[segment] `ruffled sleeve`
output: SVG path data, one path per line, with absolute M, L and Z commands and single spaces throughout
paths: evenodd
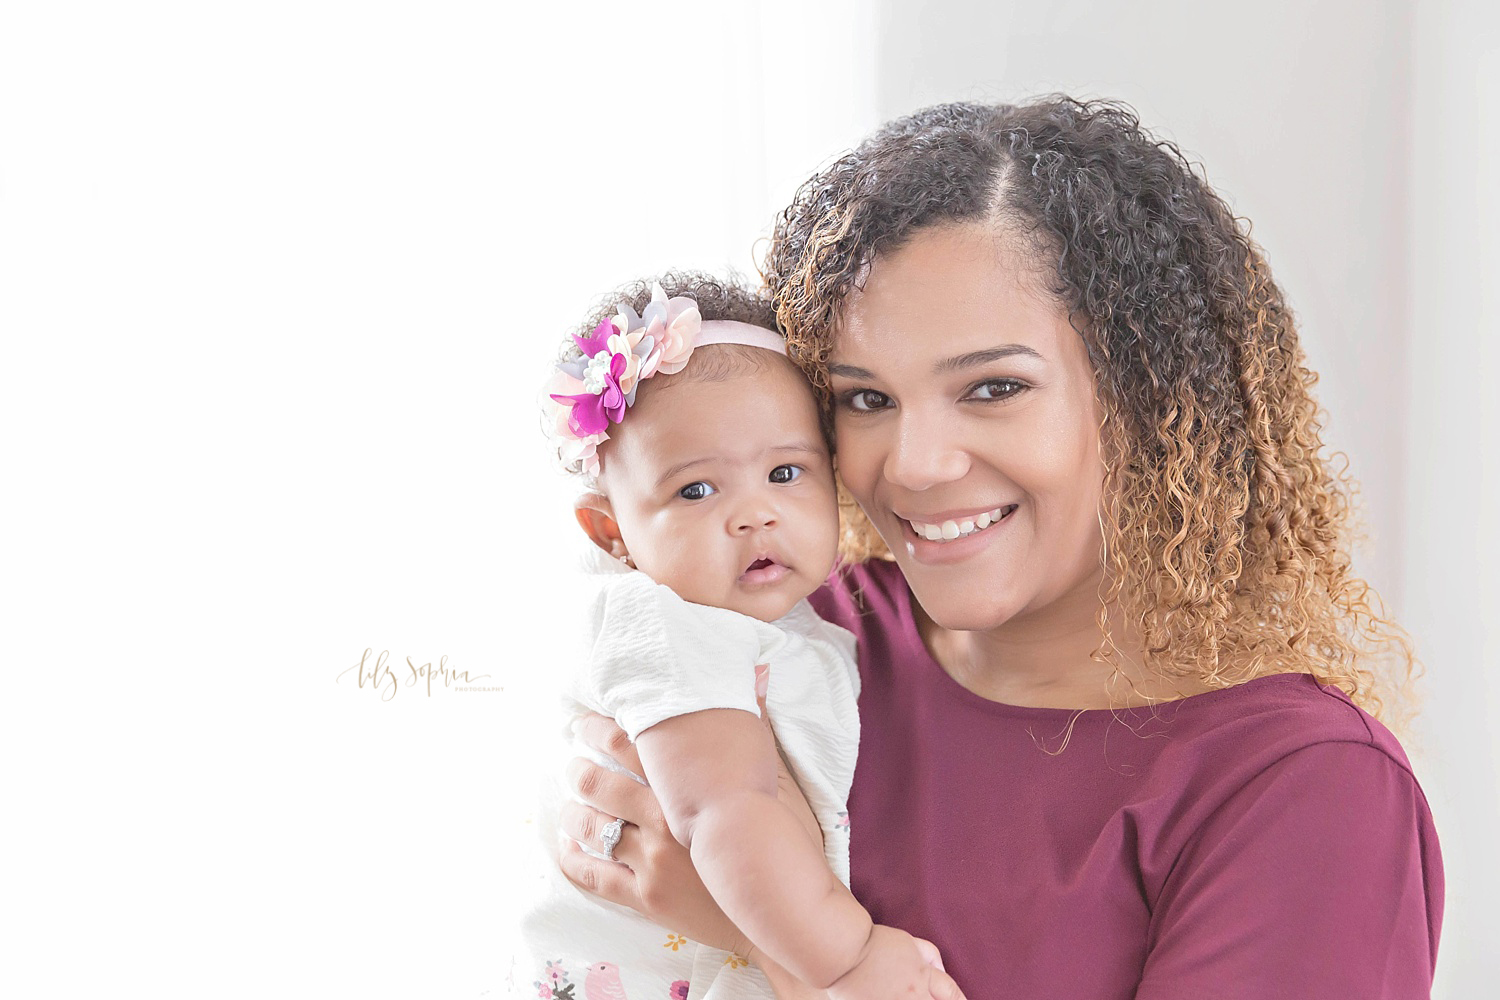
M 591 710 L 612 717 L 633 740 L 650 727 L 666 719 L 708 709 L 740 709 L 759 716 L 754 674 L 755 665 L 769 660 L 787 641 L 779 630 L 736 612 L 689 603 L 642 573 L 634 572 L 609 580 L 593 604 L 593 641 L 586 669 L 574 685 L 573 698 Z

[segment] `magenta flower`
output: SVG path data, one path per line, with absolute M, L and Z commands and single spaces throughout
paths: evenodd
M 610 422 L 621 423 L 627 406 L 627 393 L 620 383 L 630 366 L 630 358 L 626 355 L 612 352 L 609 341 L 617 332 L 611 320 L 603 320 L 589 337 L 573 337 L 587 359 L 581 374 L 585 392 L 578 394 L 551 394 L 550 399 L 571 407 L 568 422 L 569 428 L 577 438 L 604 433 Z
M 687 364 L 701 330 L 701 315 L 693 299 L 680 296 L 668 299 L 659 283 L 653 283 L 651 300 L 641 317 L 624 303 L 615 318 L 601 321 L 589 334 L 572 336 L 582 355 L 559 363 L 544 392 L 542 402 L 546 425 L 563 465 L 593 477 L 599 473 L 598 447 L 608 439 L 608 427 L 621 423 L 629 407 L 633 405 L 640 382 L 657 374 L 675 374 Z
M 608 338 L 618 332 L 615 328 L 615 324 L 610 319 L 605 319 L 598 324 L 590 336 L 584 337 L 574 336 L 574 340 L 579 346 L 585 357 L 591 358 L 602 351 L 606 351 L 608 346 Z
M 671 984 L 669 995 L 669 1000 L 687 1000 L 689 987 L 689 982 L 684 980 L 678 980 Z
M 597 384 L 599 390 L 570 395 L 553 394 L 550 398 L 560 403 L 572 405 L 568 423 L 571 431 L 580 438 L 605 432 L 610 422 L 617 424 L 622 420 L 627 406 L 626 395 L 620 385 L 620 379 L 629 364 L 625 356 L 605 352 L 592 357 L 585 372 L 585 388 L 590 389 Z

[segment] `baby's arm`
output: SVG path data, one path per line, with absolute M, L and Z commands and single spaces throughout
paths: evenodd
M 751 713 L 734 709 L 710 709 L 668 719 L 642 732 L 636 742 L 643 766 L 674 837 L 687 848 L 703 882 L 726 913 L 755 946 L 802 981 L 819 988 L 860 985 L 857 995 L 902 994 L 915 985 L 926 995 L 929 970 L 911 937 L 884 927 L 876 934 L 869 915 L 828 868 L 820 849 L 811 842 L 792 811 L 778 801 L 774 746 L 768 729 Z M 867 976 L 855 975 L 845 985 L 837 982 L 863 963 L 880 970 L 882 981 L 873 993 Z

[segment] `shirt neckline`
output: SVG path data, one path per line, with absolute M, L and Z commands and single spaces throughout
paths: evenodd
M 1081 708 L 1025 706 L 990 699 L 976 693 L 957 681 L 936 659 L 923 641 L 914 612 L 914 595 L 898 566 L 892 561 L 891 566 L 897 580 L 895 603 L 904 634 L 908 636 L 923 671 L 936 674 L 938 688 L 952 699 L 992 714 L 1040 719 L 1068 719 L 1076 716 L 1080 721 L 1093 717 L 1116 717 L 1123 713 L 1159 714 L 1166 711 L 1175 716 L 1183 710 L 1205 709 L 1220 702 L 1246 694 L 1251 687 L 1260 690 L 1274 687 L 1312 684 L 1322 690 L 1310 673 L 1296 672 L 1265 675 L 1225 688 L 1151 704 L 1102 708 Z

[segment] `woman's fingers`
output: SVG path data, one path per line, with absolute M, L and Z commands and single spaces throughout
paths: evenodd
M 644 777 L 644 773 L 638 753 L 625 732 L 611 719 L 602 715 L 591 713 L 582 717 L 577 728 L 577 736 L 585 745 L 611 759 L 634 774 Z
M 585 803 L 562 802 L 559 816 L 561 849 L 558 864 L 567 878 L 584 891 L 635 910 L 657 924 L 674 928 L 692 939 L 728 951 L 748 954 L 749 944 L 725 916 L 701 882 L 687 849 L 671 836 L 651 788 L 580 757 L 568 763 L 568 779 Z M 585 854 L 578 840 L 597 850 L 603 846 L 599 836 L 605 824 L 617 817 L 627 821 L 614 852 L 615 863 Z
M 559 815 L 559 825 L 565 836 L 595 852 L 604 853 L 603 833 L 606 826 L 615 818 L 587 805 L 570 801 L 562 804 Z M 639 827 L 627 821 L 622 827 L 620 838 L 611 853 L 615 860 L 633 868 L 637 867 L 643 856 L 641 849 Z
M 929 976 L 929 990 L 933 1000 L 966 1000 L 965 996 L 956 983 L 947 973 L 935 968 Z
M 611 817 L 618 817 L 638 826 L 655 825 L 663 822 L 655 796 L 648 787 L 626 775 L 607 769 L 585 758 L 573 758 L 566 766 L 566 780 L 580 800 Z
M 640 911 L 642 907 L 635 876 L 631 869 L 622 863 L 606 861 L 586 854 L 576 841 L 563 837 L 558 861 L 564 876 L 584 891 L 618 904 Z

